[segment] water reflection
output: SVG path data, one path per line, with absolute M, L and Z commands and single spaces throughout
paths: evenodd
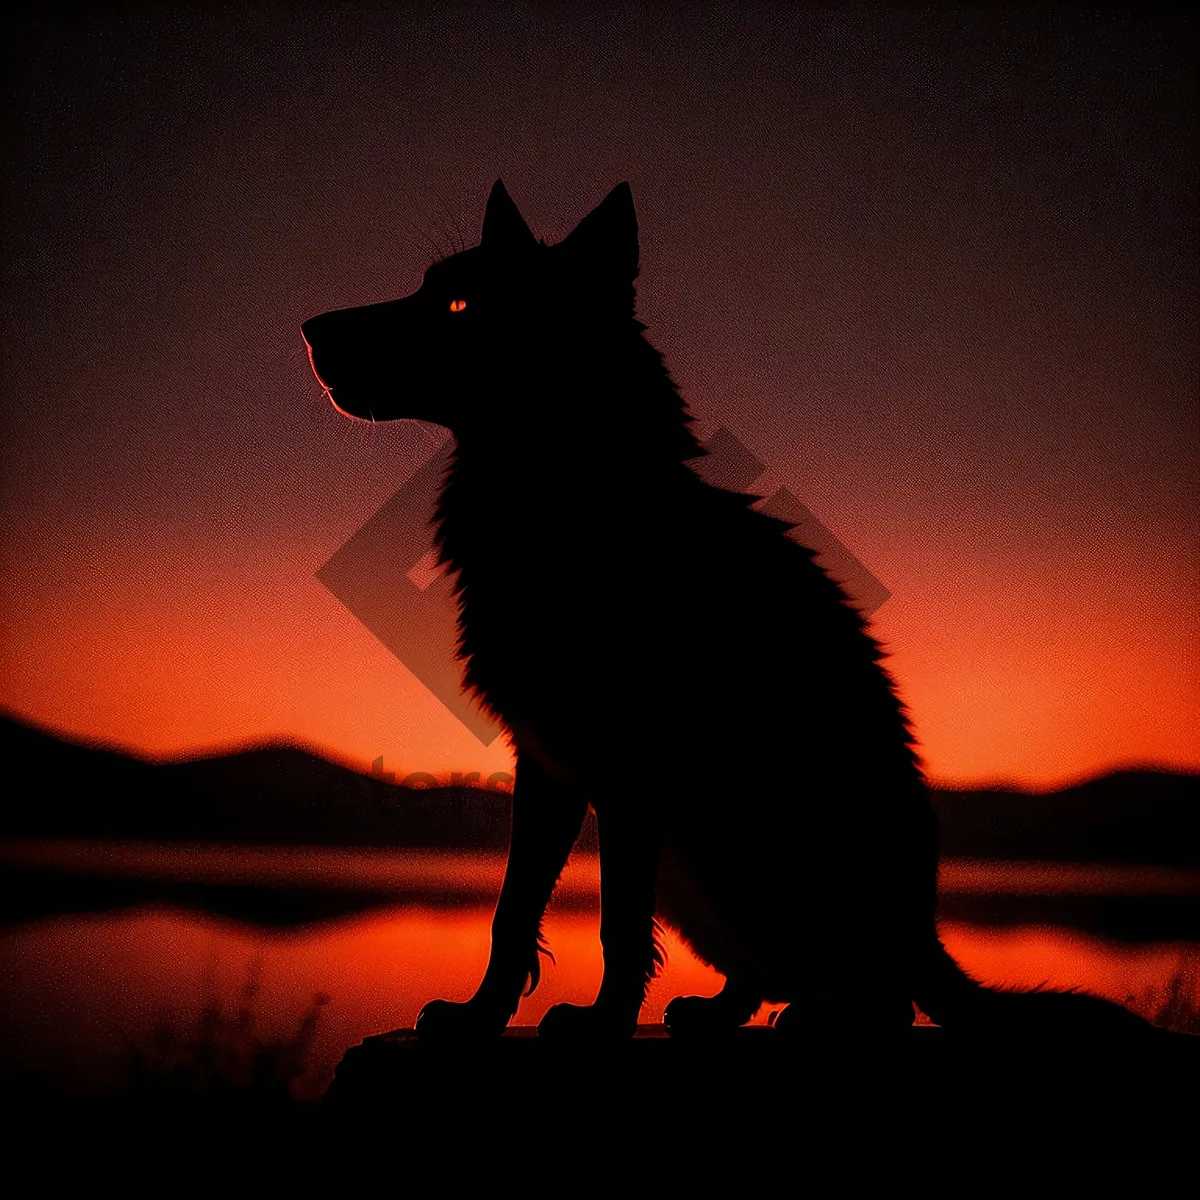
M 318 993 L 328 994 L 301 1093 L 319 1095 L 344 1050 L 370 1034 L 411 1024 L 421 1004 L 435 995 L 460 1000 L 470 995 L 487 962 L 489 909 L 480 905 L 458 909 L 404 907 L 322 924 L 298 934 L 272 934 L 184 911 L 138 910 L 114 914 L 49 918 L 10 930 L 0 938 L 4 1001 L 0 1064 L 9 1073 L 44 1072 L 75 1091 L 120 1089 L 123 1057 L 131 1043 L 144 1041 L 163 1018 L 182 1033 L 196 1024 L 207 995 L 232 1002 L 252 970 L 258 969 L 262 987 L 256 1001 L 260 1026 L 271 1037 L 292 1033 Z M 968 969 L 985 979 L 1023 984 L 1083 985 L 1116 1000 L 1150 1008 L 1180 969 L 1188 973 L 1193 1000 L 1200 998 L 1197 947 L 1182 943 L 1127 946 L 1064 930 L 1023 928 L 1002 930 L 948 923 L 943 932 L 950 949 Z M 549 915 L 546 928 L 560 965 L 546 967 L 540 989 L 523 1002 L 517 1021 L 534 1024 L 549 1005 L 559 1001 L 588 1002 L 599 983 L 601 964 L 595 914 L 560 909 Z M 721 979 L 671 937 L 666 972 L 653 986 L 644 1020 L 660 1021 L 663 1007 L 676 993 L 714 994 Z
M 503 857 L 384 851 L 170 847 L 9 842 L 0 846 L 5 878 L 4 927 L 0 934 L 0 1072 L 8 1081 L 42 1079 L 51 1090 L 114 1091 L 125 1086 L 128 1052 L 164 1023 L 182 1037 L 195 1028 L 207 999 L 234 1006 L 249 976 L 258 973 L 255 1013 L 263 1037 L 291 1037 L 318 994 L 327 994 L 300 1094 L 319 1095 L 345 1049 L 373 1033 L 410 1025 L 426 999 L 469 997 L 487 962 L 489 912 L 503 872 Z M 1200 941 L 1194 921 L 1200 886 L 1196 873 L 961 861 L 944 864 L 944 937 L 953 954 L 977 977 L 995 983 L 1084 987 L 1150 1015 L 1170 1012 L 1166 999 L 1173 980 L 1177 990 L 1174 1020 L 1191 1019 L 1200 1000 Z M 601 974 L 594 856 L 573 857 L 545 924 L 558 966 L 545 965 L 541 988 L 522 1003 L 517 1022 L 534 1024 L 554 1002 L 590 1002 Z M 714 994 L 722 979 L 669 935 L 667 968 L 652 988 L 643 1020 L 659 1021 L 665 1004 L 677 994 Z M 1139 904 L 1152 918 L 1130 941 L 1086 932 L 1087 913 L 1137 913 Z M 1065 903 L 1085 917 L 1073 927 L 1052 917 Z M 1156 928 L 1176 931 L 1172 936 L 1146 936 Z M 1021 919 L 1024 904 L 1037 923 Z

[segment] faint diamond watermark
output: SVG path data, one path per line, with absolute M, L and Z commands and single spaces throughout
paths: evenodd
M 405 788 L 467 788 L 503 791 L 511 791 L 515 778 L 512 773 L 504 771 L 493 772 L 484 781 L 480 771 L 465 772 L 455 771 L 450 773 L 448 781 L 430 772 L 412 771 L 397 782 L 397 772 L 384 770 L 384 756 L 380 755 L 373 760 L 371 766 L 371 777 L 377 781 Z
M 462 687 L 461 666 L 456 657 L 457 613 L 451 572 L 438 563 L 433 543 L 433 513 L 453 444 L 449 439 L 316 573 L 317 578 L 486 747 L 502 732 L 501 727 Z M 780 488 L 755 507 L 794 526 L 788 536 L 817 552 L 817 562 L 841 585 L 862 615 L 871 616 L 891 594 L 817 517 L 785 488 Z M 707 454 L 691 464 L 710 485 L 750 493 L 767 467 L 725 427 L 718 427 L 703 444 Z M 372 765 L 382 774 L 382 759 Z

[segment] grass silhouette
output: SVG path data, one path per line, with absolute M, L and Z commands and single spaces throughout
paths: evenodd
M 1131 996 L 1127 1002 L 1154 1024 L 1170 1031 L 1200 1036 L 1200 951 L 1193 947 L 1182 953 L 1177 969 L 1165 985 L 1149 989 L 1138 1002 Z
M 147 1044 L 130 1046 L 127 1055 L 129 1100 L 167 1099 L 289 1105 L 297 1101 L 296 1084 L 308 1067 L 320 1016 L 330 997 L 322 993 L 316 994 L 292 1036 L 269 1040 L 259 1028 L 257 1005 L 261 989 L 261 961 L 256 959 L 231 1011 L 226 1009 L 215 994 L 207 996 L 195 1028 L 182 1035 L 166 1014 L 162 1014 Z

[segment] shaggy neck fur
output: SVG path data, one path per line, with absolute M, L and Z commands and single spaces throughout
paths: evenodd
M 570 519 L 594 525 L 598 520 L 613 527 L 654 518 L 645 508 L 645 495 L 701 484 L 687 463 L 705 454 L 691 429 L 692 421 L 659 352 L 645 340 L 641 323 L 631 320 L 619 354 L 591 355 L 581 346 L 571 361 L 560 361 L 517 380 L 509 380 L 486 411 L 497 415 L 472 422 L 459 432 L 436 514 L 441 561 L 462 570 L 497 543 L 487 529 L 523 536 L 543 527 L 557 528 Z

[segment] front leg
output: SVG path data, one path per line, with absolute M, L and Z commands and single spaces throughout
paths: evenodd
M 517 1010 L 527 978 L 536 981 L 539 972 L 538 951 L 541 919 L 585 817 L 588 803 L 581 794 L 552 780 L 536 762 L 523 755 L 518 758 L 513 795 L 510 847 L 504 882 L 493 919 L 490 960 L 483 980 L 474 997 L 462 1004 L 437 999 L 425 1005 L 418 1017 L 415 1029 L 423 1036 L 468 1036 L 500 1033 Z
M 662 850 L 663 834 L 660 814 L 649 805 L 640 810 L 626 802 L 609 800 L 603 807 L 597 806 L 601 876 L 601 939 L 605 968 L 598 997 L 592 1006 L 561 1004 L 551 1007 L 539 1025 L 539 1036 L 592 1037 L 632 1037 L 648 985 L 662 959 L 653 937 L 657 878 Z

